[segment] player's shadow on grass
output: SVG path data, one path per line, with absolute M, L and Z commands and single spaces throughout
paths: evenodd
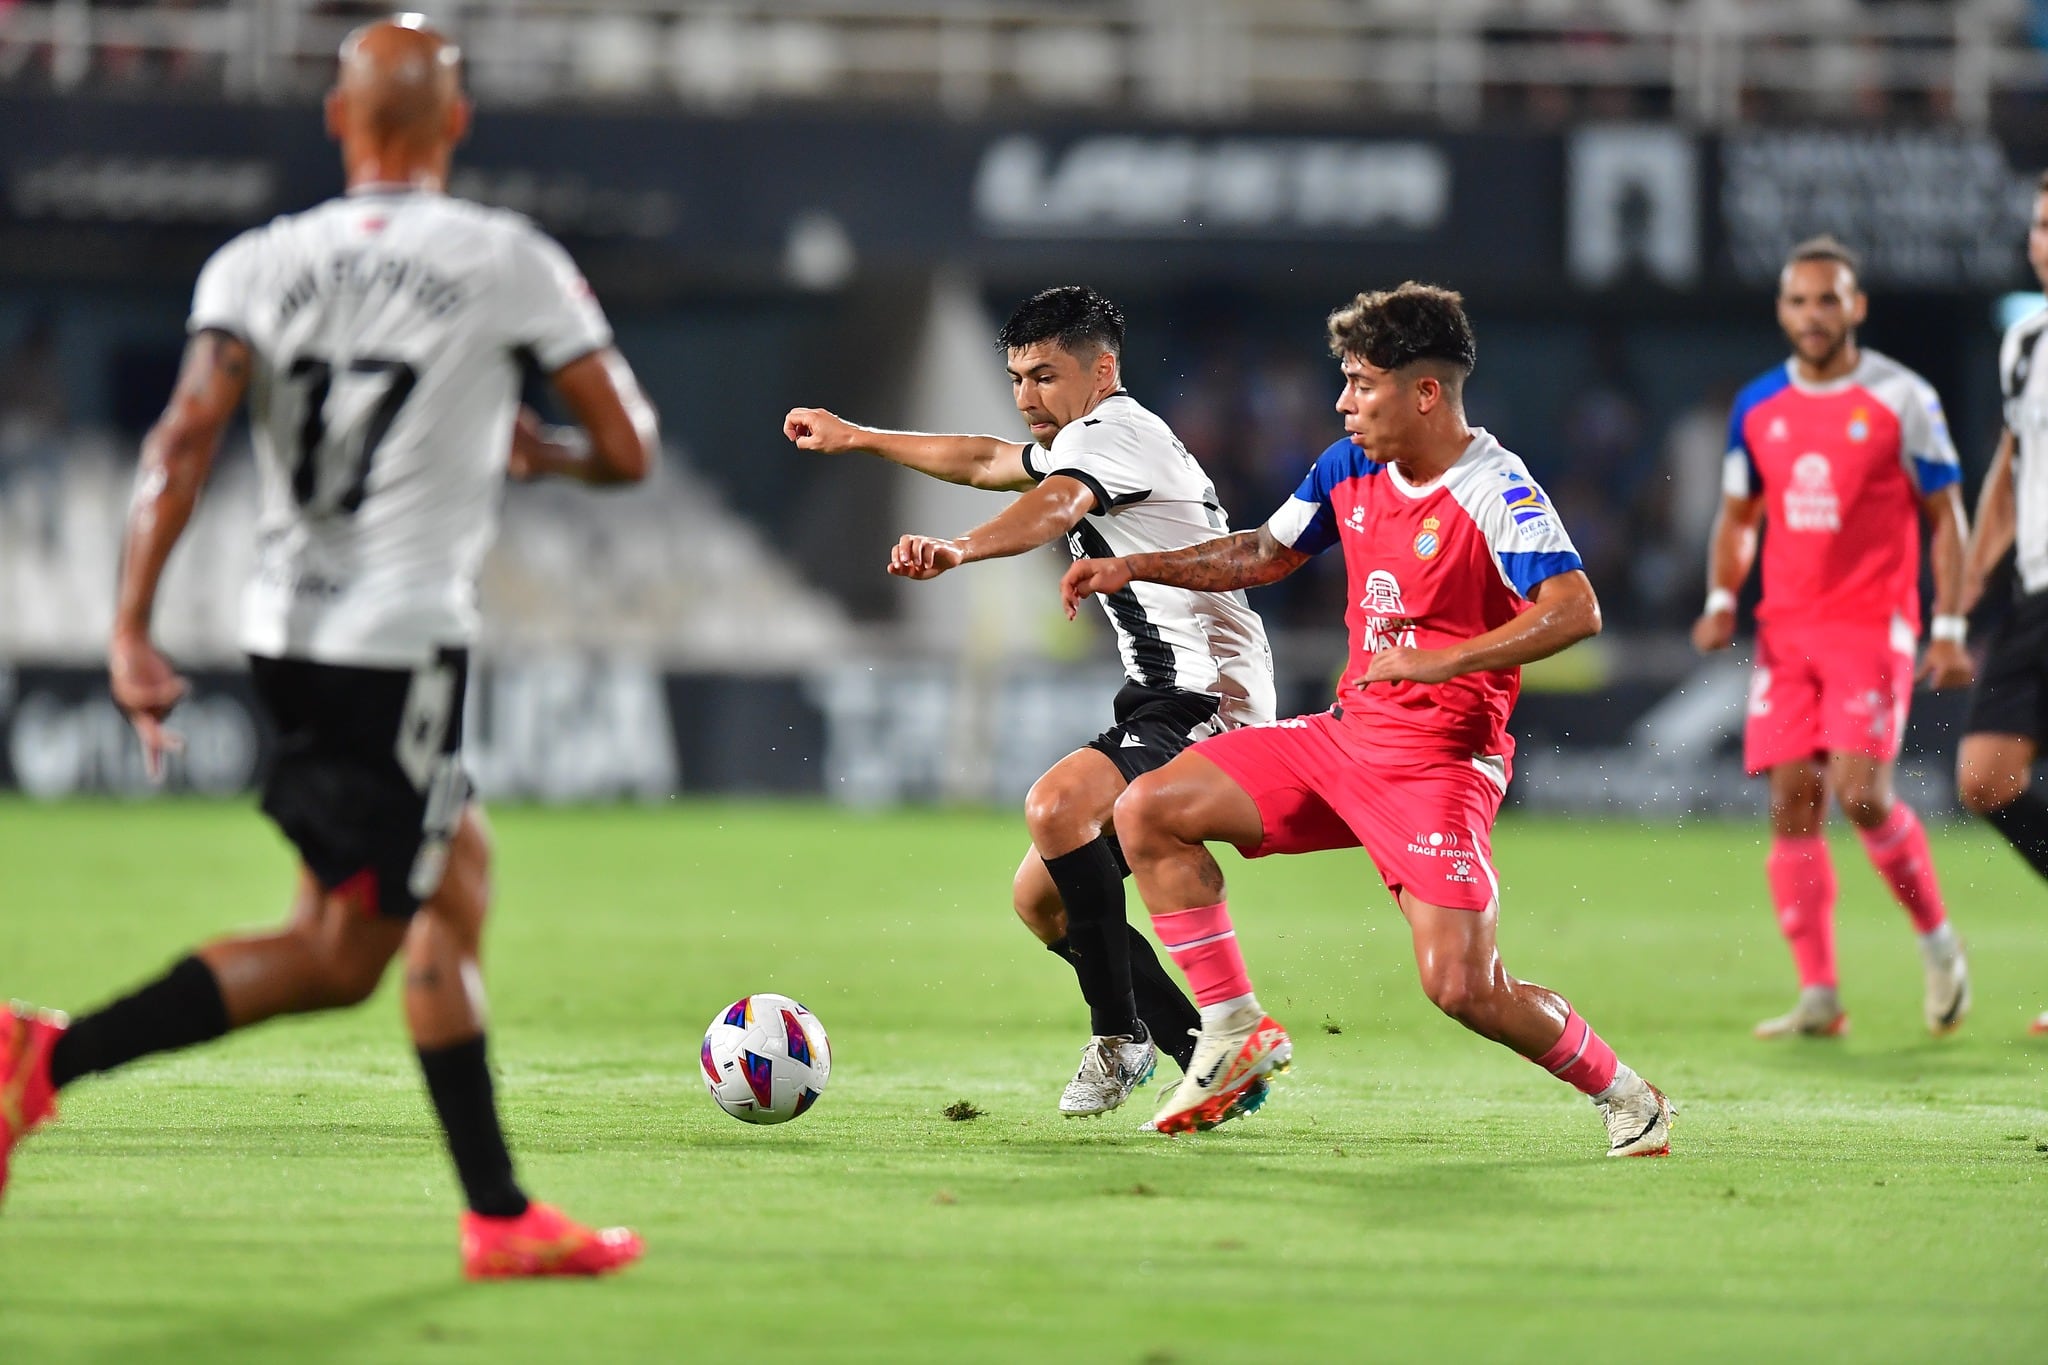
M 359 1297 L 350 1295 L 317 1311 L 294 1312 L 270 1306 L 237 1308 L 232 1317 L 226 1315 L 152 1336 L 141 1334 L 126 1342 L 94 1353 L 89 1359 L 109 1365 L 130 1365 L 137 1361 L 203 1360 L 212 1365 L 239 1360 L 311 1362 L 361 1358 L 369 1352 L 372 1337 L 387 1338 L 420 1314 L 490 1290 L 464 1283 L 450 1266 L 431 1283 L 416 1284 L 392 1293 Z M 421 1342 L 460 1341 L 472 1335 L 465 1329 L 421 1325 L 415 1334 Z

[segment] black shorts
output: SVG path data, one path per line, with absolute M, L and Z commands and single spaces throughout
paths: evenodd
M 304 660 L 250 657 L 254 692 L 277 730 L 277 746 L 261 792 L 261 807 L 298 850 L 315 879 L 329 892 L 352 882 L 364 887 L 379 915 L 408 918 L 439 886 L 452 836 L 471 790 L 460 760 L 467 651 L 450 649 L 419 670 L 333 665 Z
M 1102 753 L 1114 763 L 1127 782 L 1164 765 L 1196 741 L 1221 731 L 1217 700 L 1213 695 L 1150 687 L 1128 680 L 1115 696 L 1113 713 L 1117 723 L 1089 742 L 1088 746 Z
M 2020 598 L 1992 636 L 1980 675 L 1972 690 L 1964 725 L 1964 734 L 1997 733 L 2022 735 L 2038 742 L 2048 737 L 2048 590 Z

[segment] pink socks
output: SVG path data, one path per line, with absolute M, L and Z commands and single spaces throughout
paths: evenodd
M 1212 905 L 1153 915 L 1153 923 L 1160 940 L 1191 985 L 1198 1005 L 1207 1006 L 1252 994 L 1252 988 L 1227 910 L 1227 901 Z
M 1858 831 L 1870 860 L 1922 935 L 1934 931 L 1945 922 L 1946 916 L 1924 828 L 1911 808 L 1901 801 L 1895 801 L 1886 820 L 1874 829 Z
M 1571 1008 L 1561 1037 L 1552 1048 L 1534 1061 L 1555 1076 L 1587 1095 L 1595 1096 L 1607 1090 L 1614 1082 L 1619 1065 L 1616 1055 L 1575 1010 Z
M 1833 913 L 1836 896 L 1836 881 L 1824 836 L 1775 837 L 1765 865 L 1778 920 L 1795 960 L 1802 988 L 1836 986 Z

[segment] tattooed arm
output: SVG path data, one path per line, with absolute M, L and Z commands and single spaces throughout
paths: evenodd
M 152 644 L 150 633 L 155 595 L 168 558 L 189 521 L 227 425 L 242 401 L 250 380 L 250 351 L 242 341 L 219 330 L 199 332 L 188 344 L 174 391 L 164 412 L 143 440 L 141 464 L 124 536 L 109 664 L 112 696 L 133 723 L 142 742 L 147 769 L 153 777 L 160 774 L 164 754 L 177 748 L 178 740 L 162 723 L 185 693 L 186 684 Z
M 1062 579 L 1061 592 L 1067 616 L 1072 620 L 1081 600 L 1089 596 L 1114 594 L 1136 580 L 1201 591 L 1223 592 L 1275 582 L 1296 570 L 1312 556 L 1279 543 L 1263 525 L 1259 530 L 1242 532 L 1172 552 L 1143 554 L 1109 559 L 1087 559 L 1076 562 Z

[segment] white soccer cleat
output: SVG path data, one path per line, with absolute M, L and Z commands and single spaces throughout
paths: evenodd
M 1840 1037 L 1848 1032 L 1848 1017 L 1840 1006 L 1836 989 L 1831 987 L 1810 987 L 1802 989 L 1796 1005 L 1789 1013 L 1759 1022 L 1752 1031 L 1756 1038 L 1768 1040 L 1799 1036 L 1822 1038 Z
M 2048 1011 L 2044 1011 L 2031 1022 L 2029 1028 L 2029 1033 L 2033 1035 L 2048 1035 Z
M 1663 1093 L 1631 1071 L 1618 1078 L 1607 1098 L 1593 1100 L 1603 1117 L 1610 1141 L 1609 1157 L 1652 1157 L 1669 1155 L 1671 1125 L 1677 1111 Z
M 1939 960 L 1931 959 L 1925 965 L 1924 1017 L 1930 1033 L 1938 1037 L 1954 1032 L 1962 1023 L 1971 1005 L 1971 993 L 1966 959 L 1958 947 Z
M 1066 1086 L 1059 1101 L 1059 1112 L 1068 1117 L 1101 1115 L 1119 1108 L 1136 1088 L 1146 1083 L 1155 1072 L 1158 1052 L 1150 1037 L 1140 1041 L 1118 1036 L 1095 1036 L 1082 1051 L 1082 1059 L 1076 1074 Z
M 1194 1055 L 1179 1085 L 1146 1127 L 1154 1131 L 1173 1134 L 1211 1129 L 1230 1119 L 1254 1112 L 1268 1098 L 1270 1077 L 1291 1065 L 1292 1043 L 1284 1028 L 1254 1005 L 1239 1009 L 1221 1028 L 1199 1030 Z

